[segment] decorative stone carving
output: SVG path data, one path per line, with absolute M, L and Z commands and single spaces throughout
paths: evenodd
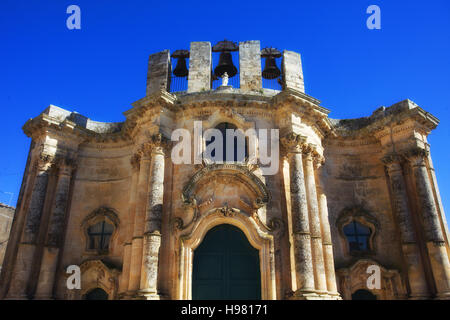
M 306 142 L 307 137 L 291 132 L 280 138 L 281 144 L 284 148 L 284 153 L 297 153 L 302 152 L 303 148 L 303 147 Z
M 351 295 L 356 291 L 360 289 L 371 291 L 378 299 L 404 299 L 406 295 L 406 290 L 404 284 L 401 279 L 400 274 L 398 270 L 385 268 L 375 261 L 368 259 L 362 259 L 355 262 L 354 264 L 347 268 L 342 268 L 337 270 L 336 273 L 339 279 L 341 295 L 347 299 L 351 299 Z M 367 287 L 367 280 L 370 275 L 367 272 L 368 267 L 373 265 L 378 266 L 381 272 L 381 288 L 370 290 Z
M 259 208 L 269 202 L 271 198 L 269 191 L 263 182 L 244 165 L 232 164 L 212 164 L 203 168 L 195 173 L 183 189 L 182 197 L 184 202 L 191 198 L 193 190 L 200 181 L 207 178 L 211 175 L 218 173 L 238 179 L 246 185 L 257 194 L 259 195 L 259 199 L 256 204 Z
M 115 299 L 117 291 L 118 279 L 121 272 L 117 268 L 109 267 L 101 260 L 86 260 L 80 265 L 81 277 L 81 283 L 80 298 L 86 294 L 93 289 L 98 288 L 102 289 L 108 293 L 109 299 Z M 64 274 L 64 281 L 67 281 L 68 274 Z

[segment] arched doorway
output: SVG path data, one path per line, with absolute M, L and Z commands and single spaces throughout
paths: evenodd
M 252 247 L 248 241 L 244 233 L 236 227 L 228 224 L 223 224 L 213 228 L 208 231 L 199 247 L 194 252 L 193 272 L 192 281 L 192 299 L 211 299 L 215 300 L 228 299 L 261 299 L 261 283 L 260 264 L 258 250 Z
M 83 296 L 84 300 L 108 300 L 108 294 L 103 289 L 99 288 L 96 288 L 91 290 Z
M 374 294 L 367 290 L 361 289 L 356 291 L 352 294 L 352 300 L 377 300 L 377 298 Z

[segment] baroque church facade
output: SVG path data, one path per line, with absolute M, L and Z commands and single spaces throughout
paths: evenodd
M 213 46 L 208 42 L 191 42 L 189 50 L 163 51 L 149 56 L 146 95 L 124 113 L 126 121 L 118 123 L 102 123 L 52 105 L 24 124 L 23 131 L 32 140 L 0 280 L 0 299 L 395 299 L 450 299 L 449 234 L 426 136 L 438 125 L 439 120 L 409 100 L 378 108 L 369 117 L 341 120 L 331 119 L 319 100 L 305 93 L 300 54 L 286 50 L 282 52 L 272 48 L 261 49 L 259 41 L 233 42 L 223 41 Z M 174 131 L 182 127 L 193 134 L 196 121 L 201 123 L 203 129 L 276 129 L 279 134 L 279 151 L 276 174 L 265 175 L 261 162 L 238 161 L 232 162 L 209 161 L 175 164 L 171 156 L 176 142 L 170 140 Z M 71 266 L 80 267 L 81 287 L 67 287 Z M 192 148 L 204 151 L 209 142 L 204 138 L 190 141 Z M 252 140 L 246 139 L 246 148 L 261 152 Z M 375 287 L 368 285 L 371 275 L 378 276 Z

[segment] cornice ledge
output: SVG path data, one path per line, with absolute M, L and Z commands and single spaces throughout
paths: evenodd
M 400 124 L 409 119 L 414 119 L 431 131 L 436 128 L 439 123 L 439 119 L 415 104 L 411 101 L 405 100 L 386 109 L 384 107 L 376 110 L 370 117 L 366 117 L 354 119 L 346 119 L 338 120 L 339 126 L 337 123 L 333 123 L 333 127 L 338 137 L 347 138 L 363 138 L 368 136 L 372 136 L 388 127 Z M 401 103 L 406 103 L 412 104 L 412 108 L 405 108 L 391 112 L 387 112 L 391 107 L 395 107 Z M 356 125 L 359 120 L 363 123 L 356 128 L 351 128 L 352 125 Z M 349 123 L 346 126 L 345 123 Z
M 88 130 L 79 126 L 74 122 L 67 119 L 61 120 L 57 118 L 48 115 L 43 113 L 38 116 L 30 119 L 21 127 L 26 136 L 32 138 L 35 133 L 46 128 L 51 128 L 65 133 L 72 134 L 79 137 L 83 140 L 89 136 Z
M 320 106 L 321 101 L 302 92 L 294 89 L 289 88 L 283 90 L 272 98 L 272 103 L 277 104 L 288 101 L 293 99 L 299 99 L 306 104 L 310 106 L 315 110 L 325 115 L 327 115 L 332 111 L 328 109 Z
M 216 103 L 220 102 L 240 104 L 263 103 L 269 103 L 273 97 L 260 94 L 261 93 L 235 91 L 231 92 L 223 92 L 212 90 L 209 91 L 188 93 L 178 96 L 179 101 L 182 105 L 199 104 L 207 103 L 212 102 Z
M 134 107 L 124 112 L 123 113 L 127 119 L 133 116 L 137 112 L 142 110 L 156 105 L 160 105 L 166 107 L 170 109 L 174 107 L 178 99 L 177 96 L 170 93 L 164 90 L 159 91 L 154 93 L 150 95 L 140 99 L 130 104 Z

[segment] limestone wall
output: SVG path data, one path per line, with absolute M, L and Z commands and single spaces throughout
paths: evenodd
M 10 232 L 15 211 L 15 208 L 0 203 L 0 271 L 2 265 L 7 245 L 9 238 Z

